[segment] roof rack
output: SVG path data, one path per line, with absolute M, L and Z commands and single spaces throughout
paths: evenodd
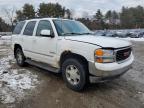
M 39 17 L 35 17 L 31 19 L 35 19 L 46 18 L 64 18 L 62 17 L 48 17 L 50 16 L 43 17 L 37 16 Z
M 51 18 L 47 16 L 48 17 L 35 17 L 31 19 L 35 19 L 46 18 Z

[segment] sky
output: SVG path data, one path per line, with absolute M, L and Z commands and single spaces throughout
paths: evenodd
M 7 15 L 5 15 L 3 10 L 6 8 L 11 8 L 13 7 L 18 10 L 22 8 L 22 6 L 26 3 L 33 4 L 35 8 L 36 9 L 37 9 L 40 3 L 45 2 L 43 3 L 48 3 L 50 2 L 55 3 L 57 2 L 62 5 L 74 11 L 75 15 L 75 17 L 81 17 L 87 14 L 90 15 L 94 15 L 96 13 L 97 9 L 102 9 L 100 10 L 104 13 L 109 10 L 113 10 L 120 11 L 122 7 L 122 6 L 133 7 L 137 6 L 138 5 L 144 6 L 144 0 L 0 0 L 0 17 L 6 18 L 4 17 Z

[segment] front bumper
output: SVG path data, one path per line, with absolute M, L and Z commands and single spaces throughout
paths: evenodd
M 90 74 L 89 79 L 91 83 L 104 82 L 115 79 L 119 77 L 128 71 L 132 66 L 132 65 L 134 58 L 133 54 L 131 54 L 131 56 L 126 60 L 121 63 L 106 63 L 108 64 L 95 63 L 89 62 L 89 72 Z

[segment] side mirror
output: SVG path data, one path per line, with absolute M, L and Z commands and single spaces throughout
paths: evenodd
M 41 30 L 40 35 L 43 36 L 47 37 L 51 37 L 51 38 L 55 36 L 53 35 L 52 35 L 50 30 Z

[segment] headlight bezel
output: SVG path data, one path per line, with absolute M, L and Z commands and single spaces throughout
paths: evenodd
M 94 56 L 95 62 L 100 63 L 111 63 L 115 62 L 115 58 L 116 58 L 115 54 L 115 50 L 111 48 L 98 48 L 100 49 L 96 49 L 94 53 Z M 97 51 L 101 51 L 104 53 L 100 53 L 103 55 L 96 55 L 98 54 Z

